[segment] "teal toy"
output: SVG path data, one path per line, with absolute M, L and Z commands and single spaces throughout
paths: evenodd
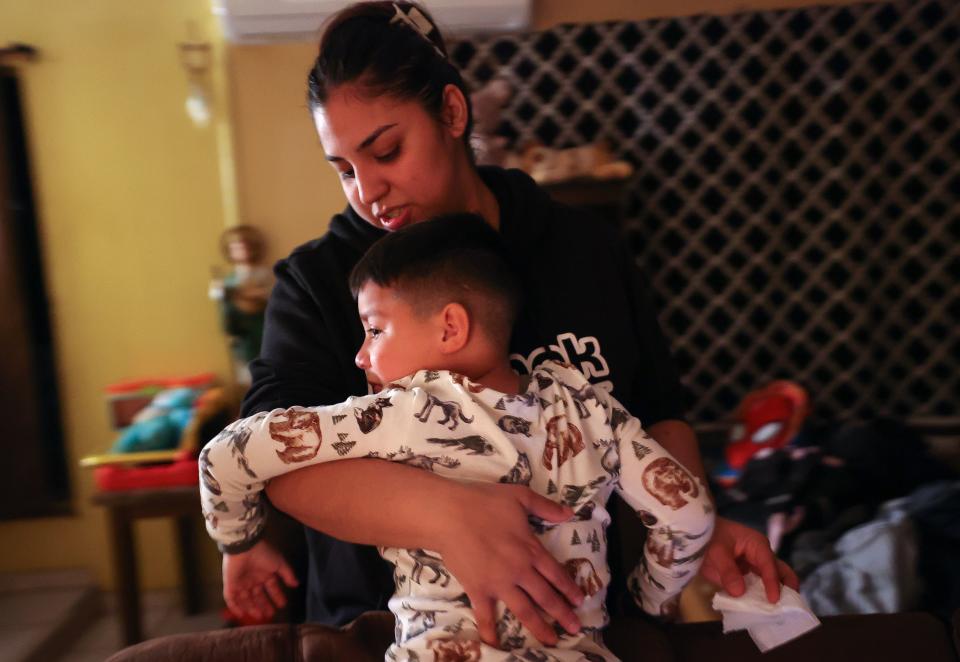
M 194 404 L 201 392 L 197 389 L 182 387 L 160 391 L 149 404 L 135 416 L 133 424 L 125 428 L 110 451 L 116 453 L 125 453 L 176 449 L 185 430 L 192 419 Z

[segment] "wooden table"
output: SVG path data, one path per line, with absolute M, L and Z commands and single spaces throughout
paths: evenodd
M 183 607 L 185 614 L 197 614 L 201 607 L 201 589 L 194 531 L 196 519 L 201 517 L 199 490 L 197 486 L 191 486 L 95 493 L 92 502 L 107 509 L 110 524 L 115 568 L 115 579 L 124 643 L 129 646 L 142 640 L 141 605 L 133 530 L 133 524 L 138 519 L 172 517 L 176 519 L 177 537 Z

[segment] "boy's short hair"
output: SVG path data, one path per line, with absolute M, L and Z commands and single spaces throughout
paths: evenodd
M 485 330 L 491 340 L 507 347 L 520 303 L 520 286 L 501 235 L 478 215 L 469 213 L 444 215 L 411 225 L 386 235 L 373 244 L 352 270 L 349 280 L 350 288 L 355 298 L 366 283 L 372 282 L 381 287 L 398 289 L 418 315 L 433 314 L 451 301 L 464 306 L 473 321 Z

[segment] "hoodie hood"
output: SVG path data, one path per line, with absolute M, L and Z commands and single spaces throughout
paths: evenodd
M 332 218 L 329 227 L 329 233 L 341 241 L 363 254 L 372 243 L 386 234 L 386 230 L 373 226 L 358 215 L 352 207 L 348 204 L 343 211 Z
M 538 238 L 547 230 L 551 210 L 557 205 L 525 172 L 517 169 L 506 170 L 496 167 L 479 167 L 479 175 L 497 199 L 500 212 L 500 231 L 508 245 L 522 245 Z
M 555 204 L 543 190 L 525 173 L 515 169 L 507 170 L 490 166 L 481 166 L 479 170 L 480 177 L 496 198 L 500 212 L 500 229 L 507 243 L 524 243 L 540 235 L 547 227 L 548 210 Z M 332 218 L 329 229 L 331 235 L 362 253 L 374 242 L 388 232 L 370 224 L 360 217 L 348 204 L 343 211 Z

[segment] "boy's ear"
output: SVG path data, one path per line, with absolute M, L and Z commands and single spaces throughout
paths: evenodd
M 440 345 L 440 351 L 444 354 L 452 354 L 464 348 L 469 339 L 471 329 L 470 318 L 468 313 L 463 305 L 454 302 L 446 304 L 440 313 L 440 319 L 442 326 L 442 335 Z

